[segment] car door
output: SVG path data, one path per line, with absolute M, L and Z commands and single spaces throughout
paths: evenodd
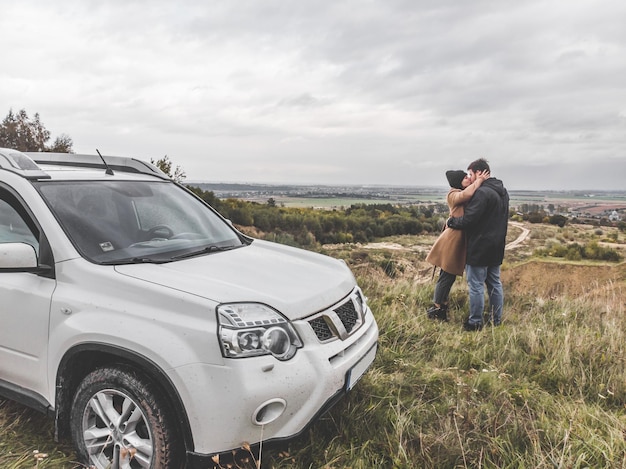
M 15 393 L 24 393 L 26 398 L 40 399 L 48 394 L 47 371 L 47 354 L 50 302 L 56 280 L 30 272 L 12 271 L 0 268 L 0 387 Z M 21 200 L 8 189 L 0 186 L 0 243 L 25 243 L 32 246 L 39 257 L 40 248 L 40 229 Z

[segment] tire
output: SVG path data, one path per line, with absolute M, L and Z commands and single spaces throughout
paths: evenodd
M 183 465 L 183 453 L 170 407 L 154 384 L 131 368 L 120 366 L 99 368 L 87 375 L 78 387 L 74 396 L 70 417 L 71 434 L 78 454 L 84 464 L 97 469 L 119 468 L 124 469 L 180 469 Z

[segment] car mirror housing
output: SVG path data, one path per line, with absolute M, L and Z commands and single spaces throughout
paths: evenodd
M 9 271 L 34 271 L 38 269 L 38 264 L 37 255 L 34 247 L 26 243 L 0 243 L 0 270 Z

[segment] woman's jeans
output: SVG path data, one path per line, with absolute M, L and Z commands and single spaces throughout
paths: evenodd
M 500 266 L 476 266 L 466 265 L 466 272 L 469 291 L 470 311 L 468 322 L 470 325 L 483 324 L 484 303 L 484 286 L 486 283 L 490 307 L 487 318 L 494 325 L 499 325 L 501 322 L 504 296 L 502 284 L 500 278 Z

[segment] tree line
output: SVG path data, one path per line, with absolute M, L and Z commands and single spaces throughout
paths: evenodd
M 319 244 L 354 243 L 366 243 L 378 238 L 399 235 L 416 235 L 424 233 L 438 233 L 442 228 L 448 209 L 445 204 L 434 204 L 426 206 L 398 206 L 391 204 L 354 204 L 345 209 L 322 210 L 311 208 L 279 207 L 271 199 L 265 204 L 237 199 L 220 199 L 211 191 L 205 191 L 195 186 L 187 186 L 191 191 L 237 225 L 258 230 L 263 238 L 303 247 L 311 247 Z

